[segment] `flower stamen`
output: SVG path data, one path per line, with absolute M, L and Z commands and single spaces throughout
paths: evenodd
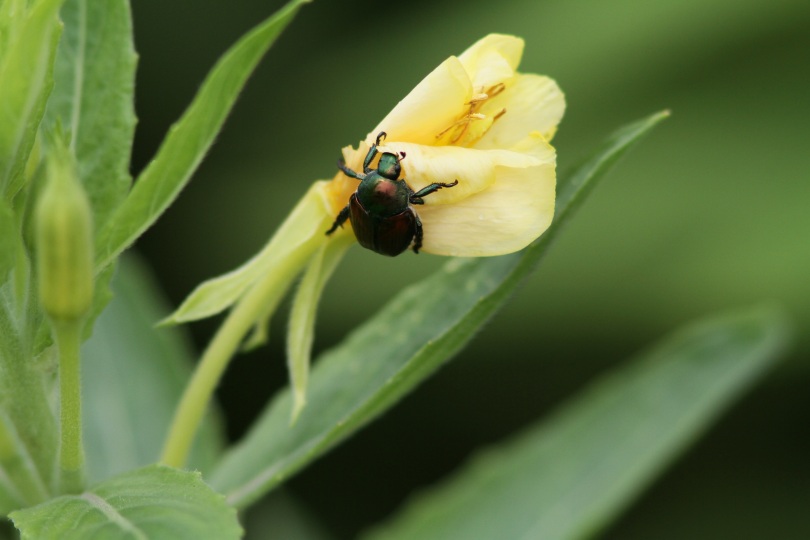
M 456 129 L 457 131 L 450 141 L 450 144 L 457 144 L 467 132 L 471 123 L 475 120 L 479 120 L 488 119 L 487 115 L 478 112 L 485 102 L 504 91 L 505 87 L 505 83 L 499 83 L 486 90 L 473 95 L 471 99 L 466 104 L 469 108 L 462 117 L 451 124 L 434 137 L 439 139 L 452 130 Z M 506 113 L 506 108 L 502 109 L 492 117 L 492 123 Z

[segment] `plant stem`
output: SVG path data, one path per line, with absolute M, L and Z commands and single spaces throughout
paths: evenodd
M 160 462 L 173 467 L 181 467 L 185 464 L 193 441 L 215 389 L 231 358 L 239 348 L 243 338 L 255 324 L 268 314 L 268 307 L 278 303 L 293 280 L 323 240 L 318 236 L 307 241 L 287 256 L 286 260 L 247 291 L 230 312 L 205 351 L 181 399 L 170 428 Z
M 73 493 L 81 491 L 84 486 L 84 455 L 82 441 L 80 351 L 82 325 L 80 319 L 61 321 L 51 321 L 59 355 L 60 407 L 60 448 L 59 455 L 60 477 L 60 491 L 64 493 Z

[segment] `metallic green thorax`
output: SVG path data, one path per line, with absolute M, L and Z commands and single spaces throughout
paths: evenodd
M 404 179 L 400 180 L 401 167 L 400 162 L 405 156 L 404 151 L 399 154 L 381 153 L 376 170 L 371 168 L 371 162 L 378 153 L 377 148 L 387 134 L 380 132 L 374 145 L 372 145 L 363 163 L 363 174 L 348 168 L 342 161 L 337 164 L 340 170 L 349 177 L 361 180 L 357 190 L 350 198 L 349 204 L 339 213 L 333 225 L 325 234 L 331 234 L 348 219 L 351 219 L 353 230 L 358 241 L 362 246 L 384 255 L 395 256 L 406 250 L 413 240 L 413 252 L 418 253 L 422 245 L 423 234 L 421 221 L 411 205 L 424 205 L 423 197 L 443 188 L 455 186 L 458 182 L 448 183 L 433 183 L 415 192 L 407 184 Z

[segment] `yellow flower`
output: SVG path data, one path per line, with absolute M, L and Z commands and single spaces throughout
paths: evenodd
M 416 210 L 423 225 L 423 252 L 457 256 L 493 256 L 517 251 L 528 245 L 548 228 L 554 212 L 556 155 L 549 143 L 565 110 L 564 98 L 555 82 L 547 77 L 516 72 L 523 51 L 523 41 L 517 37 L 492 34 L 479 41 L 458 57 L 450 57 L 434 70 L 375 127 L 356 149 L 342 149 L 347 167 L 362 173 L 364 160 L 380 131 L 388 136 L 380 150 L 408 156 L 401 164 L 407 185 L 416 192 L 433 182 L 458 184 L 428 195 Z M 294 400 L 291 416 L 293 420 L 304 408 L 315 311 L 324 284 L 353 240 L 348 228 L 329 237 L 325 233 L 358 187 L 358 181 L 338 171 L 333 180 L 315 182 L 268 243 L 256 256 L 234 271 L 201 284 L 164 323 L 179 323 L 200 319 L 231 308 L 230 313 L 207 348 L 180 403 L 163 456 L 164 463 L 181 466 L 190 447 L 194 431 L 181 426 L 198 426 L 208 401 L 231 356 L 241 346 L 255 346 L 264 342 L 269 318 L 296 277 L 304 270 L 304 277 L 294 298 L 288 333 L 288 357 Z M 243 340 L 253 328 L 252 337 Z
M 549 143 L 564 112 L 564 96 L 554 81 L 547 77 L 516 72 L 523 50 L 523 40 L 512 36 L 492 34 L 479 41 L 458 57 L 450 57 L 433 71 L 374 128 L 356 150 L 348 147 L 342 150 L 348 168 L 362 172 L 362 162 L 379 132 L 386 131 L 387 137 L 380 151 L 405 152 L 407 157 L 402 162 L 403 177 L 414 192 L 432 183 L 459 181 L 457 186 L 430 194 L 416 210 L 424 227 L 423 252 L 459 256 L 485 256 L 500 255 L 520 250 L 540 235 L 550 224 L 554 212 L 556 155 Z M 341 210 L 357 187 L 357 181 L 339 172 L 330 185 L 324 186 L 334 216 Z

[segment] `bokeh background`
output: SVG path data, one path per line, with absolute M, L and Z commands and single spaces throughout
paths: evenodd
M 518 296 L 463 353 L 393 411 L 288 483 L 286 490 L 337 538 L 348 538 L 396 509 L 414 490 L 431 484 L 459 465 L 476 448 L 497 441 L 543 415 L 591 380 L 677 325 L 710 312 L 769 300 L 784 305 L 796 322 L 798 340 L 789 358 L 743 399 L 605 534 L 605 538 L 810 538 L 810 336 L 810 10 L 807 0 L 575 0 L 564 2 L 521 0 L 480 1 L 462 0 L 391 2 L 322 0 L 305 7 L 256 72 L 209 156 L 179 200 L 137 246 L 175 306 L 200 281 L 235 267 L 258 250 L 312 181 L 333 176 L 340 147 L 355 143 L 435 65 L 490 32 L 512 33 L 527 39 L 521 70 L 554 76 L 567 95 L 568 109 L 556 139 L 560 172 L 584 157 L 615 127 L 667 107 L 674 115 L 633 151 L 595 192 Z M 282 4 L 275 0 L 169 2 L 137 0 L 133 6 L 139 64 L 137 94 L 138 129 L 134 153 L 134 173 L 149 161 L 169 125 L 178 118 L 216 58 L 243 33 Z M 392 297 L 400 287 L 430 273 L 444 261 L 438 257 L 406 254 L 391 260 L 354 247 L 328 286 L 318 318 L 316 350 L 328 348 Z M 271 394 L 284 384 L 284 308 L 272 325 L 272 345 L 236 360 L 220 391 L 230 437 L 239 438 Z M 202 348 L 218 320 L 192 324 L 193 340 Z

